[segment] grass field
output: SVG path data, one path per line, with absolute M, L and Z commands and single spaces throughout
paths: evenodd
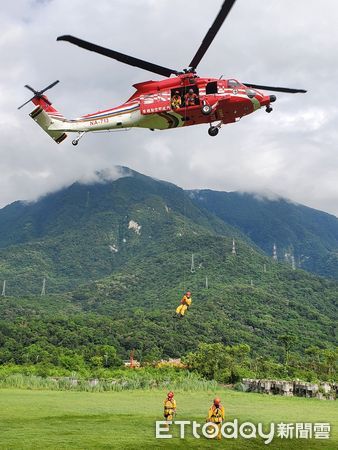
M 226 410 L 227 420 L 238 419 L 240 423 L 246 421 L 266 423 L 329 422 L 331 426 L 331 436 L 330 440 L 284 439 L 275 438 L 270 445 L 265 445 L 261 439 L 230 439 L 219 441 L 204 438 L 196 439 L 192 437 L 191 428 L 187 428 L 187 437 L 183 440 L 179 438 L 178 427 L 173 430 L 173 439 L 155 439 L 155 420 L 162 420 L 162 405 L 165 392 L 155 391 L 134 391 L 91 393 L 85 392 L 18 390 L 20 389 L 0 389 L 0 449 L 125 449 L 190 448 L 207 449 L 211 448 L 248 449 L 264 448 L 273 449 L 331 449 L 338 448 L 338 415 L 336 402 L 297 398 L 274 397 L 257 394 L 249 394 L 226 390 L 215 392 L 177 392 L 175 396 L 177 401 L 178 409 L 176 420 L 194 420 L 204 423 L 208 408 L 215 394 L 221 397 Z

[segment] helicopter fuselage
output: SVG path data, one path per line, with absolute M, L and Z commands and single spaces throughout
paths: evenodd
M 86 132 L 133 128 L 133 127 L 146 128 L 153 130 L 163 130 L 206 123 L 210 125 L 214 122 L 218 122 L 218 126 L 235 122 L 265 105 L 268 109 L 271 102 L 276 101 L 274 96 L 266 96 L 259 91 L 249 88 L 233 79 L 200 78 L 194 74 L 188 73 L 160 81 L 147 81 L 133 85 L 137 91 L 123 104 L 117 107 L 99 111 L 71 120 L 65 118 L 49 104 L 47 97 L 35 98 L 32 102 L 47 113 L 51 120 L 48 127 L 49 131 L 68 132 Z M 175 106 L 173 100 L 175 95 L 180 98 L 180 104 Z M 33 118 L 38 122 L 39 114 L 33 114 Z M 193 95 L 193 101 L 189 101 L 188 95 Z

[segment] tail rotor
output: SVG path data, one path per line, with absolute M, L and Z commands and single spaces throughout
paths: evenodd
M 37 98 L 41 99 L 44 93 L 45 92 L 53 87 L 58 83 L 59 83 L 59 80 L 57 80 L 55 81 L 43 89 L 39 91 L 35 90 L 35 89 L 28 85 L 25 85 L 25 87 L 29 90 L 34 93 L 34 96 L 30 99 L 20 106 L 17 108 L 20 109 L 31 101 L 36 98 Z M 44 98 L 44 101 L 50 105 L 51 105 L 50 101 L 48 99 Z

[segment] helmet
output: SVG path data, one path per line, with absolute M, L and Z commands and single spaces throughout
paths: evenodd
M 190 297 L 191 296 L 191 292 L 189 290 L 188 292 L 187 290 L 186 295 Z
M 219 406 L 221 401 L 220 398 L 215 398 L 214 400 L 214 404 L 215 406 Z
M 174 392 L 172 391 L 170 391 L 167 395 L 168 398 L 173 398 L 174 396 Z
M 179 91 L 177 90 L 176 89 L 175 94 L 179 94 Z
M 193 89 L 189 89 L 189 93 L 194 93 Z

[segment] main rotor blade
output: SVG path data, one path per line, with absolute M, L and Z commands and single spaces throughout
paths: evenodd
M 219 13 L 208 31 L 201 44 L 197 52 L 190 63 L 189 68 L 196 69 L 199 63 L 208 49 L 214 39 L 216 35 L 230 11 L 236 0 L 224 0 L 223 4 Z
M 290 88 L 278 87 L 274 87 L 270 86 L 260 85 L 248 83 L 241 83 L 243 84 L 249 88 L 265 90 L 272 91 L 288 93 L 306 93 L 307 91 L 308 90 Z
M 94 44 L 72 36 L 68 35 L 58 36 L 57 41 L 66 41 L 85 49 L 92 51 L 117 60 L 123 63 L 133 66 L 141 68 L 148 71 L 153 72 L 166 77 L 170 77 L 171 74 L 175 74 L 179 73 L 176 70 L 157 65 L 113 50 L 99 46 Z

